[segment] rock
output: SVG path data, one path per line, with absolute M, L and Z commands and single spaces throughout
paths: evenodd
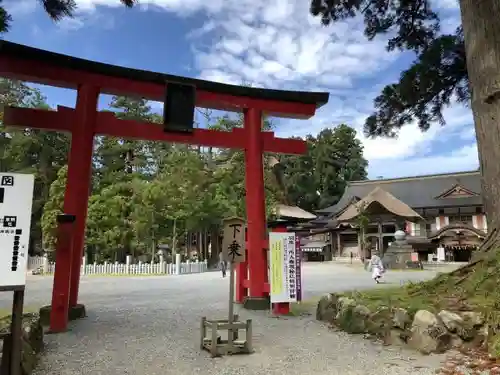
M 393 316 L 391 310 L 387 307 L 382 307 L 372 314 L 368 320 L 366 325 L 367 331 L 378 337 L 382 339 L 388 335 L 390 330 L 392 327 L 392 320 Z
M 23 375 L 28 375 L 32 373 L 38 362 L 39 356 L 44 348 L 43 335 L 44 335 L 38 314 L 24 314 L 22 323 L 21 350 L 21 362 Z M 10 332 L 10 324 L 11 320 L 10 316 L 0 320 L 0 332 L 4 332 L 6 333 Z
M 461 314 L 460 314 L 465 321 L 469 322 L 472 326 L 477 327 L 482 326 L 485 322 L 483 315 L 481 313 L 472 311 L 467 311 L 465 312 L 461 312 Z
M 450 347 L 453 348 L 459 348 L 463 345 L 463 341 L 460 337 L 456 335 L 452 335 L 450 341 Z
M 369 319 L 371 312 L 366 306 L 362 305 L 354 305 L 348 301 L 344 301 L 341 308 L 338 312 L 336 322 L 341 329 L 349 333 L 356 333 L 354 334 L 365 333 L 367 330 L 367 320 Z
M 337 309 L 338 295 L 330 293 L 320 298 L 318 303 L 316 311 L 316 319 L 320 321 L 332 322 L 335 318 L 337 314 Z
M 392 323 L 393 321 L 393 326 L 400 329 L 405 330 L 407 327 L 411 322 L 410 316 L 406 310 L 401 308 L 395 308 L 393 312 L 393 316 Z
M 337 300 L 336 309 L 337 313 L 335 317 L 335 320 L 337 320 L 341 317 L 342 311 L 347 309 L 349 307 L 353 307 L 357 304 L 356 303 L 353 299 L 346 297 L 339 297 Z
M 476 334 L 475 340 L 478 345 L 480 346 L 486 344 L 489 336 L 489 326 L 487 325 L 485 325 L 477 329 Z
M 463 340 L 466 341 L 471 341 L 475 338 L 477 334 L 477 330 L 468 322 L 464 322 L 462 325 L 458 326 L 456 331 L 458 336 Z
M 384 343 L 385 345 L 389 345 L 402 346 L 406 344 L 405 332 L 400 330 L 395 329 L 391 329 L 388 333 L 384 338 Z
M 463 340 L 467 347 L 476 348 L 481 348 L 486 349 L 488 346 L 489 333 L 489 329 L 488 325 L 484 325 L 477 328 L 472 327 L 469 323 L 465 323 L 470 325 L 467 326 L 460 331 L 461 336 L 466 337 Z
M 443 310 L 438 313 L 438 317 L 440 318 L 444 325 L 450 332 L 455 333 L 459 327 L 463 325 L 464 323 L 464 319 L 459 315 L 453 312 L 445 310 Z
M 434 326 L 439 325 L 439 321 L 436 316 L 432 313 L 426 310 L 420 310 L 415 314 L 412 326 Z
M 457 363 L 452 361 L 447 361 L 446 363 L 445 361 L 444 367 L 449 369 L 453 369 L 457 367 Z
M 84 305 L 80 304 L 76 304 L 76 305 L 69 308 L 68 313 L 68 321 L 72 321 L 85 318 L 86 316 L 86 310 Z M 40 321 L 43 326 L 50 326 L 50 316 L 52 307 L 49 305 L 43 306 L 39 309 Z M 264 301 L 268 304 L 269 303 L 261 299 L 254 301 L 259 307 Z
M 451 336 L 444 326 L 433 313 L 426 310 L 419 310 L 415 315 L 411 328 L 411 334 L 408 343 L 411 347 L 425 354 L 429 354 L 435 352 L 440 353 L 445 351 L 450 347 Z
M 354 309 L 354 311 L 355 313 L 365 317 L 369 317 L 371 313 L 371 312 L 368 307 L 367 307 L 363 305 L 357 305 Z
M 353 306 L 357 304 L 356 303 L 355 300 L 348 297 L 339 297 L 337 300 L 337 306 L 336 304 L 337 310 L 337 311 L 341 310 L 349 306 Z

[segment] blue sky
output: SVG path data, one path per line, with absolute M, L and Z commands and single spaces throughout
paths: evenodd
M 385 41 L 382 37 L 369 43 L 363 35 L 362 23 L 357 19 L 339 23 L 327 28 L 319 26 L 319 20 L 308 16 L 308 0 L 142 0 L 140 6 L 133 9 L 125 9 L 118 0 L 77 0 L 79 9 L 75 17 L 55 24 L 46 16 L 36 0 L 4 0 L 5 6 L 12 14 L 14 19 L 11 30 L 4 39 L 79 57 L 125 66 L 236 84 L 246 82 L 256 86 L 283 89 L 330 91 L 330 101 L 313 119 L 305 121 L 279 120 L 276 131 L 279 136 L 303 136 L 343 122 L 360 130 L 364 120 L 373 108 L 373 99 L 383 86 L 396 80 L 401 70 L 409 66 L 413 58 L 411 53 L 389 53 L 385 51 Z M 424 134 L 414 125 L 405 126 L 397 139 L 366 139 L 359 130 L 358 136 L 365 146 L 365 155 L 370 162 L 369 177 L 393 177 L 470 170 L 478 167 L 476 144 L 470 109 L 454 104 L 445 110 L 446 127 L 436 124 Z M 443 18 L 443 31 L 452 30 L 459 24 L 459 14 L 456 0 L 435 0 L 435 5 Z M 76 97 L 74 91 L 41 87 L 50 104 L 73 106 Z M 111 97 L 102 97 L 101 106 L 105 108 Z M 162 104 L 156 103 L 154 108 L 160 108 Z

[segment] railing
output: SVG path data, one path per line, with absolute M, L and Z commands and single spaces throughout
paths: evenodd
M 177 257 L 177 263 L 168 263 L 163 261 L 160 256 L 160 261 L 155 263 L 146 263 L 142 262 L 134 263 L 130 263 L 130 257 L 127 257 L 127 263 L 110 262 L 86 264 L 84 257 L 82 260 L 81 275 L 171 275 L 188 274 L 206 272 L 208 268 L 206 261 L 198 262 L 199 261 L 191 262 L 180 262 L 180 257 Z M 42 274 L 53 274 L 55 271 L 55 262 L 49 262 L 46 257 L 29 257 L 28 262 L 28 269 L 33 270 L 38 270 Z

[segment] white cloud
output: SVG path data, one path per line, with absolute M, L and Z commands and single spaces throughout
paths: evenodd
M 474 169 L 478 167 L 477 150 L 471 110 L 456 103 L 445 109 L 443 115 L 447 125 L 434 124 L 427 132 L 422 132 L 416 124 L 407 125 L 402 128 L 397 138 L 381 138 L 369 139 L 364 136 L 362 130 L 363 124 L 371 109 L 371 99 L 374 94 L 363 90 L 353 91 L 347 100 L 334 103 L 330 106 L 320 110 L 318 114 L 310 121 L 291 121 L 278 128 L 277 135 L 285 137 L 293 135 L 304 136 L 308 134 L 315 134 L 324 128 L 343 123 L 353 126 L 358 131 L 358 136 L 364 147 L 364 155 L 369 161 L 369 176 L 373 178 L 378 176 L 391 177 Z M 364 93 L 367 99 L 360 98 Z M 453 147 L 452 140 L 458 143 Z M 454 151 L 442 152 L 441 149 Z
M 367 139 L 360 134 L 359 137 L 362 141 L 365 148 L 365 156 L 369 161 L 381 160 L 397 162 L 403 158 L 406 158 L 424 153 L 430 148 L 431 143 L 436 142 L 442 142 L 450 139 L 452 135 L 457 135 L 461 137 L 462 133 L 470 133 L 472 126 L 472 115 L 469 109 L 455 105 L 444 110 L 443 114 L 446 121 L 446 125 L 435 124 L 425 132 L 421 131 L 416 124 L 405 125 L 401 130 L 398 137 L 393 139 L 382 138 L 372 139 Z M 357 128 L 362 128 L 357 123 Z
M 360 131 L 365 118 L 372 110 L 372 101 L 382 87 L 395 77 L 393 69 L 400 54 L 385 52 L 386 41 L 381 37 L 369 42 L 363 34 L 363 24 L 361 19 L 342 21 L 328 27 L 321 26 L 319 20 L 309 15 L 309 0 L 141 0 L 141 9 L 154 9 L 174 12 L 183 18 L 196 13 L 206 16 L 206 22 L 199 28 L 193 30 L 185 36 L 192 44 L 195 66 L 201 78 L 231 84 L 249 83 L 255 86 L 283 89 L 317 90 L 330 92 L 330 103 L 318 112 L 317 116 L 309 121 L 288 121 L 276 132 L 283 136 L 313 134 L 325 127 L 344 122 L 356 128 L 365 147 L 365 154 L 370 162 L 370 174 L 391 177 L 401 174 L 433 173 L 478 166 L 471 128 L 472 119 L 468 109 L 455 105 L 445 111 L 446 127 L 442 128 L 436 124 L 423 134 L 415 125 L 408 125 L 402 129 L 397 139 L 365 139 Z M 452 32 L 459 23 L 458 0 L 433 0 L 443 11 L 443 32 Z M 122 6 L 119 0 L 76 0 L 81 13 L 95 10 L 97 5 L 115 7 Z M 460 140 L 455 150 L 438 156 L 430 155 L 430 151 L 436 151 L 435 144 L 449 142 L 451 135 Z M 448 150 L 454 148 L 447 145 Z
M 433 0 L 431 2 L 433 6 L 436 6 L 442 9 L 449 10 L 455 10 L 459 9 L 459 0 Z
M 392 62 L 396 55 L 385 53 L 383 40 L 369 41 L 363 36 L 362 23 L 358 20 L 351 22 L 341 22 L 330 28 L 322 27 L 318 20 L 310 16 L 308 1 L 292 0 L 141 0 L 140 7 L 148 9 L 152 6 L 184 16 L 202 11 L 208 15 L 206 23 L 200 29 L 192 31 L 189 35 L 191 39 L 211 33 L 217 34 L 209 48 L 202 48 L 206 55 L 201 55 L 197 65 L 203 76 L 207 75 L 204 70 L 212 71 L 216 69 L 225 72 L 220 77 L 236 75 L 257 85 L 268 86 L 287 86 L 280 81 L 292 82 L 307 79 L 319 79 L 324 87 L 345 87 L 351 85 L 352 78 L 369 76 Z M 122 5 L 119 0 L 77 0 L 79 12 L 93 11 L 98 6 L 118 7 Z M 222 55 L 226 63 L 225 67 L 215 66 Z M 247 55 L 240 62 L 236 61 L 243 54 Z
M 59 27 L 64 30 L 72 31 L 77 30 L 83 27 L 84 25 L 84 20 L 80 18 L 74 17 L 76 18 L 70 18 L 66 17 L 68 18 L 64 18 L 57 23 L 58 27 Z
M 35 10 L 37 5 L 35 1 L 27 0 L 5 0 L 2 4 L 3 8 L 10 14 L 14 16 L 20 16 L 31 13 Z
M 428 174 L 454 172 L 474 170 L 479 167 L 477 148 L 475 143 L 471 143 L 467 145 L 448 153 L 436 155 L 432 155 L 425 157 L 417 157 L 394 161 L 388 160 L 383 160 L 379 159 L 372 161 L 369 167 L 369 177 L 374 178 L 381 177 L 386 178 L 390 178 L 408 176 L 414 176 Z
M 196 0 L 141 0 L 139 6 L 145 10 L 149 10 L 153 7 L 165 10 L 178 12 L 180 14 L 184 14 L 204 10 L 212 12 L 217 12 L 224 8 L 223 7 L 225 0 L 212 0 L 208 1 Z M 118 0 L 76 0 L 78 7 L 80 11 L 90 11 L 95 10 L 97 5 L 98 6 L 120 7 L 124 5 Z
M 435 124 L 424 133 L 415 125 L 409 125 L 402 128 L 397 138 L 366 139 L 361 131 L 365 118 L 372 111 L 374 98 L 388 81 L 389 67 L 400 55 L 385 51 L 385 39 L 368 42 L 363 34 L 363 24 L 356 19 L 338 23 L 328 28 L 322 27 L 308 15 L 307 2 L 275 0 L 267 3 L 262 12 L 256 4 L 246 15 L 246 20 L 236 17 L 230 9 L 221 15 L 212 30 L 222 29 L 222 40 L 199 53 L 197 63 L 204 77 L 207 69 L 220 82 L 235 83 L 235 77 L 251 82 L 257 86 L 293 89 L 311 89 L 315 86 L 331 92 L 330 103 L 309 122 L 297 121 L 286 122 L 277 132 L 283 136 L 314 134 L 323 128 L 344 122 L 355 127 L 365 148 L 365 155 L 370 162 L 370 175 L 398 175 L 436 173 L 477 167 L 477 152 L 471 134 L 472 117 L 468 109 L 455 104 L 444 111 L 447 126 Z M 459 22 L 457 8 L 446 3 L 447 11 L 454 10 L 455 14 L 447 13 L 443 26 L 443 32 L 453 32 Z M 446 144 L 448 150 L 454 147 L 449 144 L 452 137 L 461 140 L 456 146 L 457 150 L 435 156 L 439 149 L 435 144 Z M 460 148 L 464 141 L 468 142 L 465 148 Z M 375 81 L 377 88 L 372 88 Z
M 242 80 L 250 81 L 256 86 L 286 88 L 306 80 L 318 83 L 322 86 L 330 89 L 350 87 L 353 79 L 372 76 L 389 65 L 398 55 L 386 53 L 383 41 L 368 42 L 362 32 L 361 23 L 357 20 L 341 23 L 330 28 L 326 28 L 318 24 L 311 24 L 306 6 L 298 5 L 299 1 L 287 2 L 284 9 L 278 6 L 278 0 L 261 11 L 258 5 L 246 14 L 247 21 L 242 20 L 230 10 L 221 14 L 217 26 L 212 29 L 223 35 L 222 39 L 206 48 L 200 48 L 197 60 L 197 66 L 201 71 L 217 69 L 240 76 Z M 283 14 L 293 14 L 285 20 Z

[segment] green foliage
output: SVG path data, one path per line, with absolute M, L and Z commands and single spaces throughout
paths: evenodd
M 365 22 L 365 35 L 371 41 L 379 34 L 391 34 L 388 43 L 387 50 L 402 49 L 421 51 L 436 37 L 439 29 L 439 20 L 437 14 L 432 9 L 428 0 L 415 1 L 411 0 L 338 0 L 334 1 L 324 0 L 311 0 L 310 10 L 313 15 L 321 17 L 321 21 L 325 26 L 340 20 L 354 17 L 361 13 Z
M 30 253 L 40 251 L 42 238 L 41 219 L 44 205 L 49 195 L 50 184 L 57 178 L 57 172 L 66 162 L 69 142 L 66 134 L 51 132 L 44 132 L 37 130 L 12 127 L 6 128 L 0 122 L 0 172 L 8 171 L 22 173 L 31 173 L 35 175 L 35 183 L 30 247 Z M 0 120 L 3 119 L 3 107 L 8 106 L 15 106 L 45 109 L 49 108 L 43 95 L 37 90 L 32 88 L 21 82 L 4 79 L 0 79 Z
M 286 188 L 287 200 L 290 204 L 296 205 L 306 210 L 313 211 L 336 203 L 343 193 L 348 181 L 366 179 L 368 162 L 363 156 L 363 147 L 361 143 L 356 137 L 356 130 L 344 124 L 322 130 L 316 137 L 310 135 L 305 138 L 308 144 L 308 154 L 301 156 L 285 156 L 280 159 L 283 167 L 284 183 Z
M 192 245 L 187 239 L 187 233 L 198 233 L 197 238 L 217 235 L 223 218 L 229 216 L 246 216 L 244 152 L 240 150 L 230 150 L 104 137 L 96 137 L 93 156 L 93 171 L 88 210 L 85 247 L 89 256 L 100 260 L 123 261 L 126 255 L 154 257 L 158 244 L 168 244 L 177 251 L 187 249 Z M 0 165 L 3 170 L 35 174 L 36 178 L 32 233 L 32 253 L 55 249 L 57 237 L 56 216 L 63 212 L 64 194 L 67 176 L 68 138 L 62 134 L 28 129 L 2 128 L 0 141 L 3 146 L 0 153 Z M 314 190 L 321 189 L 331 195 L 344 188 L 339 181 L 353 177 L 364 178 L 366 162 L 362 157 L 362 149 L 352 128 L 341 126 L 333 131 L 327 129 L 315 138 L 311 149 L 315 152 L 304 157 L 310 164 L 304 168 L 294 170 L 292 178 L 314 170 L 315 182 Z M 50 109 L 41 93 L 17 81 L 0 80 L 2 104 Z M 161 123 L 161 117 L 152 112 L 146 100 L 113 96 L 109 108 L 119 119 Z M 276 213 L 276 204 L 286 202 L 283 182 L 273 165 L 275 155 L 264 155 L 263 166 L 267 218 L 271 219 Z M 242 115 L 213 118 L 207 113 L 207 127 L 221 131 L 230 131 L 234 128 L 243 126 Z M 289 162 L 300 159 L 286 159 L 277 165 L 292 173 Z M 329 157 L 344 160 L 336 171 Z M 267 120 L 263 122 L 263 129 L 270 130 L 274 125 Z M 331 189 L 330 184 L 338 184 Z
M 491 355 L 496 358 L 500 358 L 500 334 L 495 334 L 497 335 L 492 335 L 492 336 L 488 341 L 488 350 Z
M 373 312 L 385 307 L 392 308 L 406 308 L 411 318 L 419 310 L 423 309 L 435 313 L 444 309 L 452 311 L 476 311 L 482 314 L 489 329 L 489 349 L 492 355 L 500 354 L 500 316 L 499 312 L 500 306 L 500 291 L 498 287 L 500 280 L 500 251 L 487 252 L 482 258 L 450 273 L 443 273 L 431 280 L 423 282 L 409 283 L 401 287 L 393 287 L 377 289 L 366 291 L 356 291 L 345 293 L 346 296 L 355 300 L 357 304 L 362 304 L 366 306 Z
M 43 214 L 41 218 L 41 226 L 43 233 L 43 248 L 49 250 L 54 250 L 56 245 L 57 233 L 57 215 L 63 213 L 63 204 L 68 170 L 68 166 L 63 166 L 57 173 L 57 177 L 50 186 L 48 198 L 44 205 Z
M 142 186 L 141 182 L 136 180 L 130 180 L 132 181 L 116 182 L 105 187 L 97 194 L 92 195 L 89 200 L 86 240 L 87 246 L 98 249 L 100 255 L 100 259 L 116 261 L 120 250 L 131 252 L 132 242 L 135 237 L 133 218 L 131 214 L 134 208 L 135 204 L 140 203 L 139 195 L 141 194 Z
M 236 216 L 245 217 L 246 213 L 245 190 L 245 170 L 240 166 L 244 166 L 244 152 L 236 150 L 219 150 L 215 152 L 210 148 L 207 161 L 211 165 L 217 165 L 218 167 L 213 175 L 215 188 L 215 196 L 221 203 L 226 216 Z M 279 201 L 280 189 L 274 176 L 272 168 L 270 164 L 270 155 L 264 155 L 264 176 L 265 188 L 266 210 L 269 219 L 275 214 L 276 205 Z M 224 116 L 216 120 L 210 128 L 214 130 L 230 131 L 237 127 L 243 127 L 243 115 L 234 118 Z M 263 121 L 262 129 L 267 131 L 273 129 L 273 124 L 268 120 Z
M 435 313 L 440 311 L 438 306 L 425 294 L 413 296 L 408 293 L 408 287 L 391 287 L 375 289 L 372 289 L 368 291 L 356 291 L 345 293 L 346 296 L 355 300 L 357 304 L 361 304 L 368 307 L 372 311 L 377 311 L 386 308 L 392 309 L 397 308 L 403 308 L 407 310 L 411 318 L 413 318 L 416 312 L 421 309 L 425 309 Z
M 171 145 L 162 143 L 100 137 L 96 139 L 93 160 L 94 168 L 92 192 L 89 202 L 86 236 L 87 251 L 103 260 L 122 260 L 125 255 L 155 255 L 157 243 L 168 244 L 177 251 L 188 246 L 185 239 L 188 232 L 217 231 L 223 218 L 232 215 L 245 216 L 245 204 L 244 155 L 241 151 L 217 149 L 203 149 L 189 145 Z M 62 192 L 65 177 L 62 169 L 60 176 L 52 185 L 50 198 L 46 205 L 43 223 L 44 231 L 44 245 L 53 250 L 55 243 L 55 218 L 62 208 L 63 196 Z M 126 120 L 160 122 L 161 118 L 153 113 L 145 100 L 114 97 L 110 105 L 117 117 Z M 269 217 L 274 213 L 279 189 L 276 185 L 270 168 L 264 167 L 266 195 L 266 206 Z M 222 117 L 208 120 L 211 128 L 226 131 L 242 125 L 242 117 Z M 264 126 L 270 129 L 271 123 L 265 122 Z
M 402 126 L 416 121 L 422 130 L 427 130 L 432 122 L 437 121 L 444 123 L 442 109 L 447 106 L 454 95 L 463 103 L 468 103 L 469 99 L 468 80 L 465 57 L 464 39 L 462 29 L 458 28 L 455 33 L 448 35 L 439 34 L 440 19 L 432 9 L 430 0 L 415 1 L 411 0 L 398 1 L 390 0 L 341 0 L 337 1 L 311 0 L 311 14 L 321 17 L 322 24 L 327 25 L 334 22 L 362 14 L 365 22 L 365 34 L 370 41 L 380 34 L 389 35 L 387 50 L 411 50 L 417 55 L 412 67 L 401 73 L 399 82 L 386 86 L 375 100 L 376 112 L 367 118 L 364 129 L 366 136 L 387 136 L 394 137 Z

